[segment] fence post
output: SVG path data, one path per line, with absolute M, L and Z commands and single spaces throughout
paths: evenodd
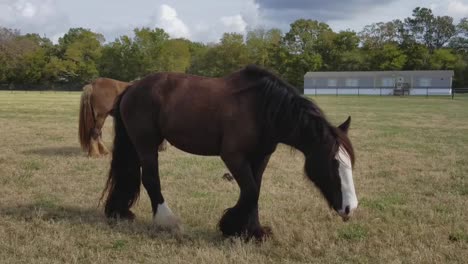
M 338 87 L 336 87 L 336 96 L 338 96 Z
M 452 100 L 454 99 L 454 88 L 451 88 L 451 92 Z
M 428 93 L 429 87 L 427 85 L 426 90 L 426 98 L 428 98 Z

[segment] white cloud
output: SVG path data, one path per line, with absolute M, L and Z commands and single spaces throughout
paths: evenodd
M 448 14 L 454 17 L 458 18 L 467 17 L 468 15 L 468 2 L 463 2 L 459 0 L 453 0 L 448 2 L 447 10 Z
M 0 14 L 2 15 L 0 19 L 6 22 L 12 22 L 14 21 L 19 22 L 24 21 L 22 22 L 28 21 L 31 23 L 37 23 L 37 20 L 42 23 L 46 21 L 47 19 L 56 15 L 56 2 L 53 0 L 12 0 L 4 0 L 0 2 Z
M 29 18 L 33 17 L 36 13 L 36 7 L 32 4 L 33 3 L 20 1 L 15 4 L 16 11 L 17 10 L 23 17 L 27 17 Z
M 157 17 L 156 26 L 162 28 L 172 37 L 177 38 L 181 37 L 186 38 L 190 38 L 190 32 L 188 28 L 183 21 L 179 18 L 175 9 L 168 5 L 164 4 L 160 6 Z
M 59 31 L 66 30 L 69 26 L 68 17 L 57 10 L 57 2 L 54 0 L 0 0 L 0 26 L 18 29 L 23 33 L 35 33 L 51 35 L 55 34 Z
M 389 21 L 396 18 L 401 19 L 411 16 L 413 9 L 418 6 L 432 8 L 434 14 L 440 16 L 446 15 L 454 17 L 455 24 L 463 17 L 468 17 L 468 0 L 349 0 L 345 6 L 338 1 L 300 0 L 244 0 L 230 1 L 208 0 L 189 1 L 185 0 L 138 0 L 138 5 L 130 1 L 117 0 L 0 0 L 0 26 L 17 29 L 24 33 L 38 33 L 56 40 L 71 27 L 81 27 L 88 28 L 96 32 L 103 33 L 108 41 L 112 41 L 116 38 L 125 34 L 131 36 L 134 28 L 141 27 L 161 27 L 173 37 L 185 37 L 194 41 L 209 42 L 218 42 L 224 32 L 232 32 L 243 33 L 257 26 L 267 28 L 278 27 L 285 32 L 289 30 L 289 24 L 298 18 L 315 19 L 328 23 L 335 31 L 349 28 L 360 32 L 365 25 L 382 21 Z M 291 5 L 296 8 L 283 8 Z M 294 6 L 303 3 L 301 6 Z
M 221 23 L 224 25 L 225 29 L 226 32 L 228 32 L 245 33 L 247 26 L 247 24 L 243 18 L 239 13 L 238 15 L 232 16 L 225 16 L 220 18 Z

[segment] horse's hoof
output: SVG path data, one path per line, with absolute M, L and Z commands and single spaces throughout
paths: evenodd
M 100 158 L 101 155 L 98 153 L 92 152 L 94 153 L 89 153 L 88 156 L 90 158 Z
M 133 221 L 136 217 L 134 213 L 129 210 L 127 210 L 127 211 L 121 214 L 120 217 L 120 218 L 124 220 L 128 220 Z
M 272 232 L 271 228 L 267 226 L 264 226 L 260 227 L 251 234 L 252 238 L 253 236 L 257 242 L 262 242 L 266 241 L 269 237 L 271 237 L 273 233 Z
M 111 219 L 118 220 L 124 220 L 133 221 L 135 218 L 136 217 L 134 213 L 129 210 L 122 212 L 114 212 L 107 214 L 107 217 Z
M 181 233 L 183 232 L 183 228 L 180 219 L 174 216 L 169 216 L 162 219 L 154 218 L 153 222 L 155 227 L 160 230 L 167 231 L 175 233 Z
M 223 215 L 218 224 L 218 227 L 222 233 L 224 237 L 235 236 L 240 236 L 245 232 L 247 223 L 247 219 L 245 215 L 241 215 L 240 212 L 239 208 L 235 207 L 226 210 Z

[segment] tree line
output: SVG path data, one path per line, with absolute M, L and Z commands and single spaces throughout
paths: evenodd
M 22 34 L 17 30 L 0 27 L 0 84 L 39 85 L 85 83 L 97 77 L 107 77 L 125 81 L 132 81 L 154 72 L 165 71 L 173 71 L 215 77 L 223 76 L 251 63 L 262 66 L 278 74 L 296 87 L 302 88 L 304 74 L 308 71 L 362 71 L 385 70 L 455 70 L 454 87 L 468 87 L 468 18 L 463 18 L 457 24 L 451 16 L 435 16 L 431 9 L 418 7 L 413 10 L 412 16 L 401 20 L 374 23 L 366 26 L 359 33 L 351 30 L 334 32 L 328 24 L 310 19 L 299 19 L 290 24 L 289 31 L 284 33 L 277 28 L 269 29 L 259 28 L 248 31 L 245 35 L 236 33 L 224 33 L 218 43 L 203 43 L 171 38 L 162 28 L 135 28 L 133 37 L 125 35 L 106 43 L 103 35 L 84 28 L 72 28 L 55 44 L 49 39 L 36 34 Z

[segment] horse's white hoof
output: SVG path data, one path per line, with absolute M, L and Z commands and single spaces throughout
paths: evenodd
M 157 228 L 174 232 L 183 232 L 182 227 L 180 219 L 177 218 L 172 212 L 165 202 L 162 204 L 158 204 L 158 207 L 156 215 L 155 215 L 153 220 L 154 224 Z

